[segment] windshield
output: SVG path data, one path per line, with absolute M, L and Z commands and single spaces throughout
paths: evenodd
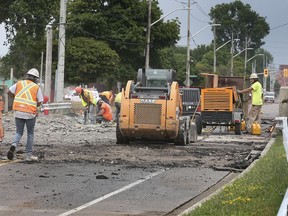
M 274 96 L 274 92 L 267 92 L 266 95 L 269 96 Z
M 165 70 L 147 70 L 146 73 L 146 85 L 149 87 L 165 87 L 167 83 L 167 71 Z

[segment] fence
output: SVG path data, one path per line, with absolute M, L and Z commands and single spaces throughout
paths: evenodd
M 283 142 L 286 154 L 286 158 L 288 162 L 288 130 L 287 121 L 287 117 L 276 117 L 275 119 L 277 123 L 276 126 L 277 129 L 281 129 L 282 130 L 283 138 Z M 287 216 L 288 212 L 288 190 L 287 188 L 285 195 L 283 199 L 280 207 L 278 211 L 277 216 Z

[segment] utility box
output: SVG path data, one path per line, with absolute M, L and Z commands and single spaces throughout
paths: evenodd
M 288 117 L 288 87 L 284 86 L 286 87 L 282 87 L 280 88 L 279 99 L 279 116 L 282 117 Z

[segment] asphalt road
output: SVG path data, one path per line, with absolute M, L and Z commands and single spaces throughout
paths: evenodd
M 59 215 L 80 215 L 78 216 L 91 215 L 107 216 L 113 215 L 147 215 L 151 216 L 162 215 L 167 215 L 176 208 L 190 201 L 206 191 L 225 177 L 229 175 L 231 171 L 216 171 L 212 168 L 174 167 L 166 168 L 154 166 L 144 168 L 119 165 L 104 166 L 92 163 L 40 163 L 28 164 L 17 160 L 12 163 L 0 163 L 0 215 L 18 216 Z M 265 104 L 262 110 L 264 116 L 272 118 L 278 114 L 278 103 L 273 104 Z M 214 137 L 202 137 L 203 140 L 207 138 L 207 144 L 212 143 L 216 139 L 221 141 L 222 139 L 231 145 L 234 140 L 229 140 L 225 134 Z M 234 142 L 240 144 L 252 138 L 248 136 L 244 136 Z

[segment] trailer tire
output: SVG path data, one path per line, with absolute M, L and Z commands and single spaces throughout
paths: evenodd
M 185 122 L 181 123 L 180 123 L 177 137 L 174 140 L 174 145 L 184 146 L 187 145 L 187 135 L 188 135 L 186 124 Z
M 119 123 L 117 120 L 116 131 L 116 144 L 129 144 L 129 140 L 124 136 L 122 134 L 119 127 Z
M 197 129 L 197 134 L 201 134 L 202 132 L 202 119 L 201 115 L 195 115 L 195 122 Z
M 241 123 L 235 123 L 235 135 L 241 135 Z

